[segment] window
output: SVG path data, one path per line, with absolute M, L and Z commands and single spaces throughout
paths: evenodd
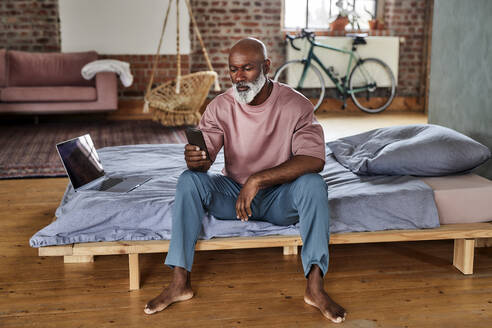
M 341 13 L 342 7 L 344 11 L 342 14 L 348 14 L 349 19 L 354 26 L 348 23 L 347 29 L 356 29 L 369 30 L 368 21 L 373 18 L 370 16 L 376 16 L 376 12 L 377 0 L 284 0 L 284 20 L 283 24 L 285 29 L 297 29 L 301 28 L 318 29 L 329 29 L 329 24 Z

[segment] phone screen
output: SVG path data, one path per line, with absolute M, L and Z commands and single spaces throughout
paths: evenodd
M 202 150 L 206 152 L 207 159 L 211 160 L 210 159 L 209 153 L 201 130 L 194 128 L 187 128 L 186 133 L 187 139 L 189 144 L 197 146 Z

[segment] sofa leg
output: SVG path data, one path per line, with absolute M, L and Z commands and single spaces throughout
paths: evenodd
M 464 274 L 473 274 L 474 255 L 475 239 L 455 239 L 454 244 L 454 250 L 453 265 Z
M 283 246 L 283 255 L 297 255 L 298 253 L 298 246 Z
M 87 263 L 94 262 L 94 256 L 90 255 L 73 255 L 69 256 L 67 255 L 65 256 L 64 257 L 64 263 Z
M 35 125 L 39 124 L 39 117 L 40 116 L 36 115 L 34 117 L 34 123 Z
M 138 290 L 140 287 L 140 282 L 139 261 L 139 254 L 137 253 L 135 254 L 129 254 L 129 289 L 132 290 Z

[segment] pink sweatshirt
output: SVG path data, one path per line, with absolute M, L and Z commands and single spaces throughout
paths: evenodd
M 257 106 L 252 106 L 240 103 L 235 100 L 232 87 L 215 98 L 207 107 L 198 126 L 202 131 L 211 159 L 214 161 L 218 152 L 224 146 L 225 164 L 223 173 L 242 185 L 254 173 L 277 166 L 290 159 L 295 155 L 308 155 L 325 160 L 325 150 L 323 130 L 321 126 L 315 119 L 312 104 L 302 95 L 288 86 L 274 81 L 274 86 L 271 94 L 265 102 Z

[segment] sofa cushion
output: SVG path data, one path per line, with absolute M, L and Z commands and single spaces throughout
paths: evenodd
M 89 52 L 71 53 L 33 53 L 18 51 L 9 51 L 7 52 L 8 68 L 8 86 L 94 86 L 94 80 L 86 80 L 82 78 L 81 71 L 82 67 L 86 64 L 97 59 L 97 53 L 93 51 Z
M 96 87 L 63 87 L 9 87 L 2 90 L 0 94 L 0 100 L 3 102 L 25 102 L 64 101 L 93 101 L 97 100 Z
M 2 87 L 6 86 L 7 80 L 7 71 L 6 54 L 6 50 L 4 49 L 0 49 L 0 87 Z

